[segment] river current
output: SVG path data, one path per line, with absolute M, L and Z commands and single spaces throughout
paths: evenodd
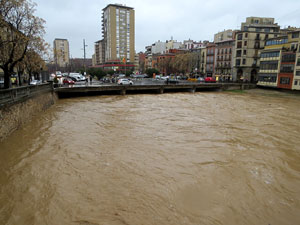
M 300 225 L 300 95 L 257 89 L 245 92 L 205 92 L 152 95 L 102 96 L 83 97 L 70 99 L 61 99 L 52 107 L 15 132 L 0 144 L 0 224 L 15 225 L 65 224 L 78 225 L 153 225 L 177 224 L 196 225 L 254 225 Z

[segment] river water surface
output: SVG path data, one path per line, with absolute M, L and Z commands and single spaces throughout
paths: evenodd
M 300 96 L 262 90 L 253 90 L 245 93 L 221 92 L 178 93 L 157 95 L 99 96 L 58 100 L 57 104 L 25 126 L 14 133 L 0 144 L 0 224 L 39 225 L 43 224 L 100 225 L 162 225 L 166 224 L 221 225 L 233 224 L 288 225 L 300 225 Z

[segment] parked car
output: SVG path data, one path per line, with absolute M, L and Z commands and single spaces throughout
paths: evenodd
M 38 80 L 32 80 L 30 83 L 30 85 L 37 85 L 42 83 L 42 81 Z
M 79 73 L 70 73 L 69 76 L 72 80 L 77 81 L 85 81 L 86 79 L 86 77 Z M 77 80 L 74 80 L 75 79 Z
M 167 84 L 178 84 L 179 82 L 179 80 L 175 79 L 168 79 L 164 82 Z
M 215 78 L 211 77 L 206 77 L 205 80 L 206 83 L 215 83 L 216 82 Z
M 161 80 L 161 77 L 163 76 L 159 75 L 155 75 L 155 80 Z
M 119 79 L 118 82 L 119 85 L 133 85 L 133 82 L 132 81 L 128 79 L 122 78 L 123 79 Z
M 198 82 L 205 82 L 205 79 L 203 77 L 199 77 L 197 78 Z
M 66 78 L 63 80 L 63 84 L 75 84 L 75 82 L 70 78 Z
M 75 82 L 78 80 L 74 77 L 71 77 L 69 76 L 67 77 Z

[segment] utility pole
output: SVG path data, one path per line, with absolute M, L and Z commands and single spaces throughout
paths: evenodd
M 84 62 L 85 76 L 86 74 L 86 49 L 84 49 L 88 46 L 85 44 L 85 39 L 83 39 L 83 44 L 84 58 Z

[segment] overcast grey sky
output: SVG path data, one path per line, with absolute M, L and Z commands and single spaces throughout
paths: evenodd
M 94 51 L 94 42 L 102 38 L 101 27 L 101 21 L 102 9 L 109 4 L 119 3 L 135 8 L 135 46 L 136 52 L 144 51 L 146 46 L 151 44 L 159 40 L 163 41 L 170 40 L 171 36 L 174 40 L 181 41 L 191 39 L 197 41 L 204 40 L 208 40 L 212 41 L 214 34 L 225 29 L 239 29 L 241 24 L 248 16 L 270 17 L 274 17 L 276 22 L 282 27 L 293 26 L 300 27 L 300 0 L 253 0 L 249 1 L 241 0 L 140 0 L 120 0 L 111 2 L 107 0 L 33 0 L 37 5 L 36 15 L 46 20 L 46 32 L 45 39 L 52 47 L 54 38 L 63 38 L 68 39 L 70 46 L 70 51 L 71 57 L 83 57 L 83 39 L 86 39 L 87 49 L 87 57 L 91 58 Z

